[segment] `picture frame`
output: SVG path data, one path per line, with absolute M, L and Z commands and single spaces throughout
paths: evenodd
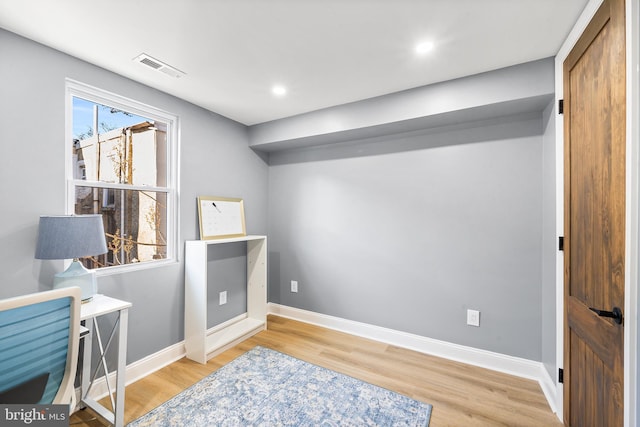
M 200 236 L 200 240 L 207 240 L 246 236 L 245 220 L 244 211 L 243 199 L 239 198 L 234 198 L 210 196 L 198 196 L 197 199 L 199 220 Z

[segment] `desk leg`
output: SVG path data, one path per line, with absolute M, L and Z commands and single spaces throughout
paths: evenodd
M 117 349 L 116 349 L 118 357 L 117 363 L 116 386 L 116 401 L 114 411 L 114 415 L 115 427 L 122 427 L 124 424 L 124 412 L 125 390 L 126 358 L 127 344 L 128 322 L 128 309 L 124 309 L 119 311 L 119 336 L 117 342 Z
M 84 341 L 82 365 L 82 377 L 81 386 L 80 405 L 82 409 L 86 408 L 86 405 L 81 401 L 87 397 L 90 384 L 91 370 L 92 348 L 93 335 L 94 333 L 93 323 L 90 319 L 89 321 L 83 321 L 84 325 L 90 332 L 84 336 L 83 342 Z
M 127 338 L 128 324 L 128 309 L 123 309 L 118 311 L 117 323 L 112 330 L 105 347 L 103 347 L 99 329 L 95 318 L 85 322 L 90 332 L 84 340 L 85 345 L 83 355 L 82 381 L 81 385 L 82 407 L 89 407 L 115 427 L 124 427 L 124 412 Z M 104 371 L 104 375 L 113 410 L 111 411 L 87 395 L 99 372 L 101 366 Z M 114 402 L 112 391 L 109 384 L 109 374 L 106 364 L 106 354 L 108 349 L 112 344 L 116 346 L 117 358 L 116 383 L 116 397 Z M 98 343 L 101 358 L 92 377 L 91 372 L 92 344 L 94 332 Z M 113 342 L 117 327 L 118 338 Z

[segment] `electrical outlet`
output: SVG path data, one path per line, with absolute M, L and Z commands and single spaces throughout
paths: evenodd
M 219 305 L 223 305 L 227 303 L 227 291 L 223 291 L 219 293 Z
M 296 293 L 298 292 L 298 282 L 294 280 L 292 280 L 291 283 L 291 292 Z
M 479 327 L 480 325 L 480 313 L 478 310 L 474 310 L 468 309 L 467 312 L 467 325 Z

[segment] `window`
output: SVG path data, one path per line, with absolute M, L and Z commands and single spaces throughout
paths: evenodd
M 68 179 L 67 208 L 70 214 L 102 214 L 108 250 L 107 254 L 86 258 L 81 261 L 88 268 L 116 268 L 120 266 L 142 266 L 175 260 L 177 233 L 177 132 L 178 117 L 149 106 L 72 81 L 67 81 L 67 175 Z

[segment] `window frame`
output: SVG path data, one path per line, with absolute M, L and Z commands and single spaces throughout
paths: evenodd
M 97 268 L 93 270 L 99 276 L 158 267 L 179 262 L 179 252 L 178 248 L 179 236 L 179 143 L 179 116 L 126 97 L 67 78 L 65 84 L 65 179 L 66 183 L 65 200 L 65 206 L 66 214 L 75 214 L 75 201 L 76 187 L 118 188 L 128 190 L 156 191 L 167 192 L 167 243 L 166 258 L 162 259 Z M 167 124 L 167 187 L 116 184 L 97 181 L 88 181 L 74 178 L 73 151 L 72 141 L 73 137 L 73 101 L 74 97 L 112 107 Z M 65 267 L 71 261 L 66 259 Z

